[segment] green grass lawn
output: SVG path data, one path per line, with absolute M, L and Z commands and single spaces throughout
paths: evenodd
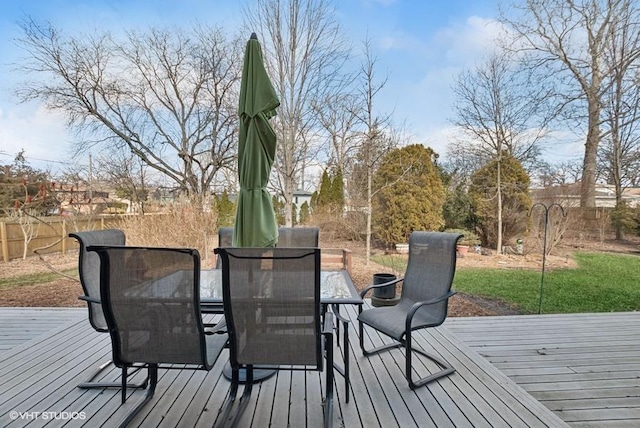
M 0 290 L 18 287 L 25 285 L 31 285 L 49 282 L 60 278 L 60 274 L 53 272 L 48 272 L 46 273 L 38 273 L 22 275 L 15 277 L 0 279 Z M 77 276 L 77 269 L 62 270 L 62 273 L 71 276 Z
M 574 255 L 579 267 L 575 269 L 562 269 L 545 272 L 542 305 L 542 313 L 615 312 L 640 310 L 640 256 L 603 253 L 587 253 L 579 252 Z M 541 271 L 498 269 L 470 268 L 458 268 L 456 274 L 453 286 L 455 290 L 492 299 L 499 299 L 516 306 L 524 313 L 538 313 L 540 295 Z M 391 262 L 389 258 L 375 257 L 375 261 L 398 270 L 398 260 Z

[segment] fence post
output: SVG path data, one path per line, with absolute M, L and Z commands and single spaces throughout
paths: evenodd
M 2 254 L 4 262 L 8 262 L 9 260 L 8 240 L 6 228 L 6 224 L 3 220 L 1 223 L 0 221 L 0 238 L 2 249 Z
M 352 268 L 352 251 L 348 249 L 343 249 L 343 265 L 349 274 L 351 274 Z

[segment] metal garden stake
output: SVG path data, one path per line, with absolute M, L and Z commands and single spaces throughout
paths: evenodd
M 542 207 L 544 210 L 544 233 L 543 244 L 542 265 L 541 280 L 540 284 L 539 299 L 539 306 L 538 313 L 541 314 L 541 310 L 543 297 L 544 283 L 544 279 L 546 260 L 546 248 L 547 244 L 548 230 L 549 212 L 554 206 L 560 208 L 562 213 L 563 217 L 566 217 L 566 213 L 564 209 L 561 205 L 557 203 L 553 203 L 547 206 L 543 203 L 537 203 L 532 205 L 528 215 L 530 216 L 534 209 L 538 206 Z

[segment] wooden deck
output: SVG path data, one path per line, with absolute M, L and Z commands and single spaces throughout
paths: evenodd
M 450 318 L 445 322 L 446 329 L 481 355 L 569 424 L 576 427 L 640 427 L 640 313 L 612 313 L 500 317 Z
M 46 333 L 56 327 L 73 320 L 87 319 L 87 310 L 82 308 L 0 308 L 0 354 L 16 347 Z
M 449 361 L 458 371 L 453 375 L 415 391 L 409 389 L 403 376 L 404 360 L 401 349 L 368 358 L 362 357 L 357 344 L 356 328 L 351 328 L 352 397 L 350 403 L 344 403 L 344 380 L 337 374 L 334 416 L 334 426 L 357 427 L 556 427 L 567 426 L 564 422 L 473 350 L 442 328 L 419 334 L 418 342 L 425 348 Z M 94 332 L 84 316 L 65 322 L 44 335 L 40 335 L 0 354 L 0 426 L 113 426 L 119 423 L 143 391 L 133 391 L 126 405 L 120 406 L 119 390 L 80 390 L 75 386 L 84 380 L 96 365 L 110 356 L 110 343 L 108 335 Z M 134 426 L 149 427 L 189 427 L 212 426 L 228 391 L 229 383 L 220 375 L 226 354 L 224 353 L 210 372 L 183 370 L 162 370 L 155 397 L 134 421 Z M 323 418 L 321 404 L 323 375 L 316 372 L 282 372 L 255 387 L 251 402 L 242 419 L 242 427 L 321 426 Z M 4 321 L 13 315 L 13 322 L 24 323 L 30 318 L 29 311 L 10 311 L 0 308 Z M 55 419 L 41 412 L 58 412 L 58 418 L 73 414 L 85 418 L 72 420 Z M 419 375 L 423 375 L 433 367 L 427 364 L 418 364 Z M 369 332 L 367 339 L 378 344 L 382 338 Z M 118 373 L 114 370 L 105 377 L 115 379 Z M 336 359 L 340 360 L 341 349 L 336 347 Z M 356 313 L 350 308 L 346 313 L 353 318 Z

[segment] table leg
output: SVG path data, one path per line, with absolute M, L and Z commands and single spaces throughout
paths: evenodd
M 338 330 L 337 339 L 339 342 L 339 328 L 341 321 L 343 325 L 343 337 L 344 367 L 340 367 L 334 363 L 335 369 L 341 374 L 342 374 L 345 380 L 345 402 L 349 403 L 350 391 L 350 381 L 349 374 L 350 376 L 349 349 L 349 337 L 348 333 L 350 320 L 340 314 L 338 305 L 332 305 L 332 310 L 338 321 L 336 325 Z

